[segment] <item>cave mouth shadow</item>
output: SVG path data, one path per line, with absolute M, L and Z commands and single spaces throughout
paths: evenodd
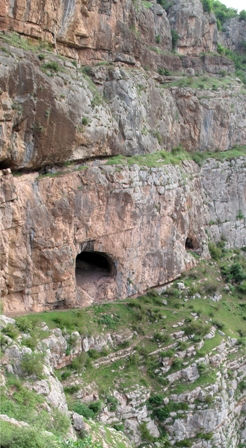
M 199 249 L 199 245 L 196 238 L 192 236 L 187 236 L 187 237 L 185 241 L 185 249 L 189 251 L 192 251 L 197 252 Z
M 106 253 L 104 253 L 93 251 L 83 251 L 76 256 L 75 274 L 77 287 L 84 287 L 87 285 L 93 284 L 95 285 L 99 282 L 101 283 L 110 279 L 114 278 L 115 271 L 114 264 Z

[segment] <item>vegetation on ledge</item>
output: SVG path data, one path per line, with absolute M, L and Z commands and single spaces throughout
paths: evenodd
M 162 151 L 154 153 L 142 155 L 128 156 L 119 155 L 111 158 L 107 161 L 106 165 L 128 165 L 130 166 L 135 164 L 140 166 L 153 167 L 159 167 L 170 164 L 174 165 L 178 165 L 187 160 L 194 160 L 200 167 L 208 159 L 214 159 L 222 162 L 226 160 L 231 160 L 241 156 L 246 157 L 246 146 L 237 146 L 227 151 L 223 151 L 207 152 L 208 151 L 192 153 L 185 151 L 181 144 L 170 152 L 162 150 Z

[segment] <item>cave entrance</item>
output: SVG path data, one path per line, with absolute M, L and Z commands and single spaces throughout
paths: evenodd
M 187 236 L 186 240 L 185 241 L 185 248 L 186 250 L 197 251 L 199 248 L 199 246 L 196 238 L 192 236 Z
M 82 251 L 76 258 L 76 264 L 75 271 L 77 290 L 77 297 L 81 305 L 88 305 L 98 300 L 107 299 L 108 291 L 109 286 L 114 282 L 115 272 L 114 264 L 108 255 L 105 253 L 93 251 Z
M 190 250 L 194 249 L 194 246 L 192 238 L 188 237 L 187 237 L 185 242 L 185 246 L 186 250 Z

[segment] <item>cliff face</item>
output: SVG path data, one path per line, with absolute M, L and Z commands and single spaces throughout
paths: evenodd
M 204 12 L 199 0 L 173 0 L 167 13 L 157 1 L 123 0 L 61 0 L 55 1 L 0 0 L 1 43 L 0 48 L 0 293 L 5 312 L 14 314 L 69 308 L 84 308 L 49 317 L 52 327 L 28 325 L 30 316 L 16 322 L 2 317 L 4 362 L 7 373 L 26 377 L 25 386 L 47 398 L 44 407 L 48 414 L 44 431 L 60 409 L 68 418 L 67 405 L 62 386 L 54 376 L 53 369 L 66 369 L 59 376 L 73 396 L 69 403 L 89 403 L 99 399 L 104 403 L 97 417 L 104 423 L 123 426 L 132 441 L 109 434 L 108 446 L 142 445 L 147 440 L 153 446 L 191 446 L 195 448 L 236 448 L 238 443 L 245 444 L 245 287 L 245 252 L 238 249 L 246 247 L 246 92 L 244 84 L 235 75 L 234 62 L 216 53 L 218 43 L 233 50 L 243 50 L 242 41 L 246 39 L 244 22 L 234 18 L 225 24 L 222 32 L 218 32 L 215 16 Z M 30 375 L 23 367 L 22 360 L 26 355 L 37 361 L 43 359 L 46 378 Z M 19 386 L 2 376 L 7 401 L 12 401 Z M 73 410 L 70 414 L 77 435 L 84 429 L 82 418 Z M 192 267 L 196 269 L 171 286 L 167 284 Z M 224 264 L 210 260 L 209 247 L 215 259 L 223 253 Z M 135 297 L 153 287 L 159 288 L 140 298 Z M 136 299 L 118 303 L 113 301 L 131 296 Z M 54 328 L 54 324 L 61 323 L 62 329 Z M 69 425 L 72 438 L 77 436 Z
M 204 12 L 199 0 L 191 2 L 182 0 L 175 0 L 167 16 L 166 11 L 157 3 L 146 3 L 139 0 L 135 2 L 127 1 L 82 1 L 76 0 L 58 1 L 55 5 L 47 1 L 41 4 L 37 1 L 30 3 L 24 0 L 13 1 L 2 2 L 0 12 L 2 29 L 13 30 L 23 35 L 49 42 L 56 47 L 58 52 L 87 64 L 91 64 L 101 61 L 123 62 L 132 65 L 140 62 L 143 67 L 153 67 L 161 64 L 172 70 L 178 70 L 182 65 L 178 57 L 172 54 L 166 54 L 173 48 L 171 29 L 177 31 L 179 38 L 177 45 L 178 52 L 184 55 L 197 56 L 202 52 L 217 51 L 218 34 L 215 16 Z
M 157 168 L 98 165 L 78 166 L 78 170 L 58 175 L 52 173 L 40 178 L 37 173 L 14 177 L 8 173 L 1 177 L 2 195 L 2 267 L 2 293 L 6 310 L 37 310 L 60 307 L 84 306 L 99 300 L 109 300 L 140 293 L 148 288 L 168 282 L 196 263 L 189 249 L 195 250 L 203 257 L 208 256 L 206 227 L 216 241 L 222 236 L 228 240 L 228 247 L 240 247 L 246 245 L 245 217 L 246 211 L 245 186 L 245 162 L 243 157 L 235 161 L 221 163 L 212 160 L 207 162 L 201 170 L 192 162 L 185 162 L 182 167 L 162 166 Z M 76 258 L 82 251 L 92 251 L 106 254 L 110 261 L 109 274 L 95 285 L 92 278 L 81 285 L 75 274 Z
M 141 69 L 129 69 L 118 66 L 111 67 L 101 66 L 89 69 L 90 78 L 83 72 L 83 68 L 75 67 L 68 61 L 64 61 L 40 50 L 29 52 L 6 45 L 1 57 L 0 76 L 1 100 L 1 141 L 0 160 L 2 167 L 23 168 L 37 168 L 70 160 L 82 160 L 98 156 L 106 156 L 116 154 L 141 154 L 154 152 L 163 149 L 170 150 L 181 143 L 187 151 L 226 150 L 235 145 L 243 145 L 246 140 L 246 108 L 245 93 L 235 78 L 225 85 L 208 90 L 209 76 L 202 76 L 207 66 L 215 75 L 224 67 L 229 70 L 232 66 L 224 64 L 225 58 L 200 58 L 193 67 L 190 60 L 182 61 L 188 65 L 187 70 L 197 71 L 202 77 L 198 79 L 199 89 L 192 87 L 192 77 L 189 85 L 182 87 L 182 77 L 173 77 L 173 87 L 169 88 L 165 78 L 153 72 L 149 74 Z
M 2 194 L 2 232 L 1 284 L 6 310 L 37 310 L 62 306 L 83 306 L 96 300 L 120 298 L 142 292 L 147 288 L 166 283 L 194 265 L 195 260 L 188 250 L 193 249 L 204 257 L 208 257 L 206 227 L 210 223 L 210 237 L 217 240 L 222 236 L 227 238 L 228 246 L 239 247 L 245 244 L 245 170 L 242 158 L 230 163 L 207 162 L 202 169 L 192 162 L 185 162 L 182 167 L 165 167 L 157 161 L 156 167 L 121 166 L 114 168 L 96 161 L 80 171 L 78 162 L 121 154 L 130 156 L 137 154 L 146 155 L 162 150 L 170 151 L 181 144 L 187 151 L 223 151 L 246 143 L 246 104 L 244 87 L 234 76 L 233 62 L 221 56 L 199 55 L 202 51 L 215 50 L 218 42 L 217 26 L 213 14 L 204 14 L 199 0 L 192 3 L 176 0 L 167 14 L 158 3 L 106 2 L 83 3 L 72 1 L 43 5 L 21 1 L 2 3 L 0 12 L 5 28 L 14 30 L 21 34 L 4 34 L 0 60 L 1 128 L 0 166 L 4 169 L 42 171 L 13 178 L 8 171 L 1 176 Z M 75 276 L 76 258 L 82 251 L 106 254 L 107 264 L 106 280 L 91 281 L 81 288 L 81 278 Z M 182 56 L 170 52 L 173 45 L 171 30 L 178 32 L 177 50 Z M 56 51 L 52 51 L 41 40 L 51 41 Z M 29 42 L 22 35 L 33 38 Z M 171 77 L 168 69 L 175 70 Z M 58 170 L 63 174 L 56 177 Z

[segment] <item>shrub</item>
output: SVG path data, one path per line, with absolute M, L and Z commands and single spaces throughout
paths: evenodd
M 89 408 L 87 404 L 83 403 L 75 403 L 73 407 L 73 411 L 81 415 L 87 419 L 93 418 L 94 417 L 94 413 L 92 409 Z
M 72 385 L 64 387 L 64 392 L 69 394 L 73 394 L 79 391 L 81 387 L 81 386 L 77 384 L 73 384 L 75 385 Z
M 172 366 L 178 369 L 180 369 L 182 366 L 182 359 L 178 358 L 175 358 L 173 361 Z
M 173 6 L 173 4 L 172 0 L 157 0 L 157 4 L 158 3 L 164 8 L 167 13 L 168 13 L 169 9 Z
M 130 366 L 134 366 L 139 364 L 140 359 L 140 355 L 138 353 L 135 353 L 131 354 L 128 358 L 127 363 L 128 367 Z
M 118 399 L 113 396 L 107 396 L 106 399 L 107 405 L 110 411 L 113 412 L 111 411 L 116 411 L 118 403 Z
M 77 357 L 73 359 L 70 366 L 72 370 L 73 369 L 78 371 L 80 370 L 84 367 L 88 357 L 86 352 L 81 352 Z
M 204 433 L 200 432 L 202 433 L 198 433 L 197 436 L 197 438 L 203 439 L 209 441 L 207 440 L 211 440 L 213 436 L 213 433 L 212 432 Z
M 246 281 L 245 281 L 239 285 L 238 286 L 239 291 L 243 293 L 246 293 Z
M 171 349 L 169 349 L 166 351 L 161 353 L 161 356 L 165 357 L 169 357 L 171 358 L 173 357 L 175 352 L 174 351 L 174 350 L 170 348 Z
M 139 425 L 139 429 L 141 436 L 142 441 L 145 442 L 150 442 L 150 443 L 154 441 L 155 439 L 150 433 L 149 428 L 148 430 L 146 422 L 144 422 Z
M 49 62 L 45 64 L 43 64 L 42 68 L 45 70 L 49 70 L 55 73 L 58 73 L 60 69 L 60 67 L 58 63 L 54 61 L 50 61 L 52 62 Z
M 201 336 L 205 336 L 208 332 L 210 329 L 210 325 L 208 324 L 204 324 L 200 322 L 196 321 L 192 321 L 188 326 L 184 327 L 184 330 L 186 335 L 190 335 L 195 334 Z
M 226 54 L 225 53 L 225 48 L 219 43 L 218 42 L 217 48 L 217 52 L 222 55 Z
M 246 273 L 243 268 L 241 264 L 238 262 L 236 262 L 231 265 L 232 266 L 224 265 L 221 268 L 222 275 L 226 278 L 226 280 L 229 282 L 241 283 L 242 282 L 246 279 Z
M 176 447 L 183 447 L 181 448 L 187 447 L 191 447 L 193 443 L 192 442 L 190 439 L 183 439 L 183 440 L 176 442 Z
M 45 448 L 47 447 L 52 448 L 56 448 L 57 446 L 55 439 L 42 432 L 38 432 L 36 429 L 23 427 L 18 427 L 7 422 L 1 422 L 1 448 Z
M 242 20 L 246 21 L 246 10 L 242 10 L 239 15 L 239 20 L 242 21 Z
M 171 73 L 167 68 L 161 69 L 163 68 L 159 68 L 158 71 L 159 74 L 163 76 L 170 76 L 171 74 Z
M 210 295 L 215 294 L 217 291 L 217 284 L 212 282 L 212 281 L 210 282 L 205 284 L 204 287 L 205 292 Z
M 87 117 L 83 117 L 82 120 L 82 125 L 87 125 L 89 121 Z
M 171 30 L 172 42 L 172 49 L 174 50 L 176 48 L 179 38 L 179 36 L 176 30 Z
M 238 383 L 238 388 L 240 392 L 244 392 L 246 389 L 246 381 L 242 381 Z
M 222 27 L 221 22 L 218 18 L 216 22 L 217 24 L 218 31 L 221 31 Z
M 77 440 L 76 441 L 72 440 L 65 441 L 58 445 L 57 448 L 103 448 L 102 444 L 101 443 L 94 440 L 92 440 L 91 436 L 85 436 L 83 439 Z
M 2 328 L 2 333 L 3 333 L 9 337 L 14 340 L 16 340 L 16 339 L 19 334 L 19 332 L 17 328 L 14 324 L 10 324 L 10 323 L 6 325 L 7 326 Z
M 98 401 L 92 402 L 89 404 L 89 410 L 90 408 L 93 412 L 95 416 L 96 415 L 101 411 L 102 407 L 102 403 L 99 399 Z
M 104 325 L 108 327 L 109 328 L 115 328 L 119 322 L 120 318 L 119 316 L 115 314 L 113 315 L 107 314 L 105 314 L 101 316 L 99 320 L 98 318 L 98 324 Z
M 236 219 L 244 219 L 244 217 L 243 213 L 241 209 L 240 208 L 237 212 Z
M 198 364 L 197 367 L 198 371 L 200 375 L 206 373 L 208 371 L 208 367 L 207 364 L 206 364 L 202 362 Z
M 217 261 L 222 257 L 222 251 L 220 247 L 217 247 L 215 243 L 209 242 L 208 245 L 209 251 L 212 258 L 213 259 Z
M 157 418 L 159 421 L 163 421 L 167 419 L 169 417 L 170 413 L 168 407 L 163 407 L 161 408 L 155 408 L 153 411 L 153 416 Z
M 152 407 L 161 406 L 163 403 L 163 395 L 159 394 L 155 394 L 157 395 L 151 395 L 148 400 L 148 403 L 152 406 L 150 407 L 154 406 Z
M 163 343 L 168 342 L 170 338 L 168 337 L 170 336 L 166 334 L 156 333 L 153 336 L 153 340 L 156 342 Z
M 35 375 L 37 378 L 42 379 L 43 377 L 43 362 L 44 358 L 43 354 L 39 353 L 28 353 L 24 354 L 21 360 L 20 366 L 25 375 Z
M 58 436 L 66 435 L 70 425 L 70 420 L 68 416 L 67 415 L 56 408 L 52 410 L 52 419 L 49 424 L 50 425 L 46 425 L 46 429 L 51 431 L 53 433 Z
M 111 425 L 115 430 L 120 431 L 124 431 L 124 424 L 122 423 L 114 423 Z
M 201 0 L 203 7 L 203 11 L 206 12 L 210 13 L 212 10 L 213 4 L 212 0 Z
M 221 322 L 216 320 L 212 320 L 214 321 L 212 322 L 214 326 L 216 326 L 219 330 L 223 330 L 224 326 L 224 323 Z
M 61 378 L 63 381 L 67 379 L 71 376 L 71 372 L 67 371 L 65 371 L 61 373 Z
M 16 318 L 16 324 L 20 331 L 29 333 L 33 328 L 33 321 L 32 321 L 26 318 L 28 317 L 22 316 Z
M 213 400 L 213 396 L 211 395 L 207 395 L 205 398 L 205 400 L 206 404 L 210 404 L 208 405 L 212 404 Z
M 93 418 L 101 411 L 102 407 L 102 403 L 99 399 L 98 401 L 92 402 L 90 404 L 80 403 L 79 402 L 75 403 L 73 407 L 73 411 L 76 412 L 86 418 L 86 419 Z

